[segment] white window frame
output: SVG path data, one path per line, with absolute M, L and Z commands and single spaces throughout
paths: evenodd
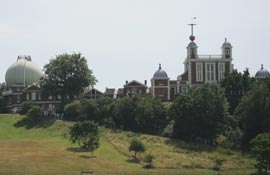
M 197 62 L 199 63 L 196 63 L 196 81 L 198 82 L 202 82 L 203 80 L 203 64 L 201 62 Z
M 216 80 L 216 63 L 206 63 L 205 66 L 205 78 L 206 82 L 215 82 Z M 212 70 L 208 70 L 208 66 L 210 66 L 209 68 Z
M 36 92 L 32 92 L 31 95 L 31 100 L 36 100 Z
M 187 93 L 188 91 L 188 87 L 184 86 L 182 87 L 181 88 L 181 93 Z
M 225 69 L 225 63 L 223 62 L 219 63 L 218 64 L 218 81 L 222 81 L 220 80 L 224 79 Z

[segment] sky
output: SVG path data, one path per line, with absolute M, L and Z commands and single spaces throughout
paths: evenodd
M 241 72 L 248 68 L 253 77 L 263 64 L 265 69 L 270 70 L 270 31 L 270 21 L 269 0 L 0 0 L 0 51 L 1 55 L 0 74 L 0 82 L 5 82 L 5 73 L 9 66 L 15 62 L 18 55 L 31 55 L 32 61 L 41 68 L 58 55 L 65 53 L 79 52 L 87 59 L 89 67 L 93 72 L 98 81 L 96 88 L 104 92 L 106 87 L 111 88 L 122 88 L 126 81 L 136 80 L 141 82 L 148 81 L 148 85 L 159 64 L 163 67 L 172 81 L 185 71 L 183 63 L 186 56 L 186 47 L 189 43 L 190 29 L 188 25 L 193 17 L 197 17 L 193 22 L 197 24 L 194 28 L 195 41 L 199 47 L 198 54 L 221 54 L 221 47 L 226 37 L 233 46 L 232 52 L 234 68 Z

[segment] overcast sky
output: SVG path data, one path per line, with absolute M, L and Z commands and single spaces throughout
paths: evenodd
M 88 61 L 88 65 L 98 80 L 96 87 L 102 91 L 107 87 L 121 88 L 126 80 L 130 81 L 134 79 L 143 82 L 147 79 L 150 86 L 150 80 L 160 63 L 171 79 L 175 79 L 178 75 L 183 73 L 184 69 L 183 63 L 186 56 L 186 47 L 189 42 L 190 28 L 187 24 L 191 22 L 191 17 L 198 17 L 195 21 L 196 25 L 194 33 L 198 47 L 198 54 L 221 54 L 221 46 L 226 37 L 233 46 L 233 65 L 239 71 L 249 68 L 251 75 L 255 74 L 263 63 L 266 69 L 270 70 L 270 32 L 270 9 L 270 0 L 139 0 L 0 0 L 0 51 L 1 55 L 0 74 L 0 81 L 5 82 L 5 73 L 9 66 L 15 62 L 18 55 L 31 55 L 33 62 L 42 67 L 57 55 L 64 53 L 81 52 Z

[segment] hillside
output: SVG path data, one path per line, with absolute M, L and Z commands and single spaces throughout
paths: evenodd
M 0 115 L 0 175 L 32 175 L 36 174 L 43 175 L 56 175 L 60 174 L 73 175 L 79 174 L 83 170 L 90 170 L 97 174 L 131 174 L 162 174 L 201 175 L 216 175 L 218 172 L 211 169 L 215 164 L 214 160 L 217 158 L 222 158 L 226 159 L 220 174 L 237 175 L 249 174 L 256 171 L 253 168 L 254 160 L 237 152 L 220 148 L 215 148 L 202 145 L 196 145 L 161 137 L 139 134 L 135 134 L 131 132 L 113 131 L 102 128 L 101 141 L 101 147 L 95 153 L 95 157 L 89 157 L 90 153 L 82 151 L 75 144 L 71 144 L 68 139 L 69 126 L 73 123 L 60 121 L 49 121 L 37 126 L 33 126 L 29 125 L 23 121 L 23 117 L 18 115 Z M 147 151 L 152 153 L 156 158 L 154 162 L 155 169 L 145 169 L 142 164 L 131 162 L 131 154 L 128 150 L 129 142 L 134 136 L 139 137 L 147 147 Z

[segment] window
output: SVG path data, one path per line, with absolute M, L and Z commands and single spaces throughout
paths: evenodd
M 19 95 L 17 95 L 17 100 L 16 98 L 17 103 L 21 103 L 21 96 Z
M 206 81 L 215 81 L 215 63 L 206 63 Z
M 30 98 L 29 94 L 27 92 L 26 96 L 26 100 L 29 100 Z
M 31 94 L 31 98 L 32 100 L 36 100 L 36 93 L 34 92 L 32 93 Z
M 181 92 L 183 93 L 187 93 L 188 92 L 188 88 L 186 87 L 181 87 Z
M 159 96 L 163 96 L 163 89 L 159 89 Z
M 223 78 L 224 80 L 225 67 L 225 63 L 218 63 L 218 81 L 222 80 Z
M 203 81 L 203 72 L 202 63 L 196 63 L 196 81 Z
M 230 54 L 231 56 L 230 51 L 230 50 L 231 49 L 227 48 L 225 50 L 225 56 L 226 58 L 230 58 Z
M 159 82 L 159 86 L 163 86 L 164 85 L 163 82 Z

